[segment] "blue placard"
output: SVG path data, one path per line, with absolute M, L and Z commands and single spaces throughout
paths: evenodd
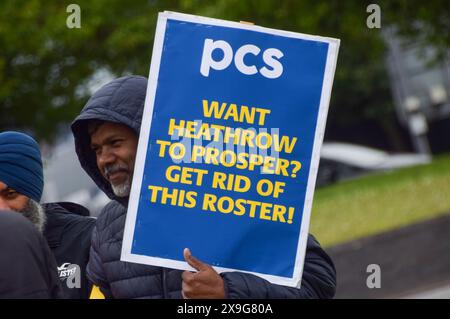
M 292 33 L 243 24 L 172 13 L 163 13 L 159 16 L 132 188 L 123 243 L 122 260 L 180 269 L 192 269 L 184 262 L 183 249 L 189 248 L 194 256 L 221 271 L 235 270 L 253 273 L 276 283 L 296 286 L 301 279 L 314 186 L 337 55 L 339 40 Z

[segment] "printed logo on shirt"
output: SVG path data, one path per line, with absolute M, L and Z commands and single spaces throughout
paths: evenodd
M 68 288 L 72 289 L 73 288 L 81 288 L 81 270 L 79 266 L 80 265 L 68 263 L 63 263 L 62 265 L 58 267 L 58 275 L 61 281 L 63 282 L 65 281 Z

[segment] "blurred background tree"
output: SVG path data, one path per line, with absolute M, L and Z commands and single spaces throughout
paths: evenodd
M 91 93 L 96 81 L 108 75 L 119 76 L 126 74 L 136 74 L 148 76 L 157 12 L 167 10 L 176 11 L 238 21 L 251 21 L 258 25 L 297 32 L 340 38 L 341 44 L 328 122 L 331 131 L 365 120 L 375 121 L 392 142 L 392 148 L 402 148 L 402 141 L 395 127 L 395 117 L 389 82 L 385 65 L 385 46 L 381 32 L 385 27 L 395 25 L 401 34 L 411 40 L 419 39 L 424 47 L 430 45 L 437 46 L 439 55 L 446 55 L 450 42 L 449 5 L 443 0 L 423 2 L 414 0 L 388 1 L 377 1 L 381 8 L 382 29 L 369 29 L 366 25 L 368 1 L 342 1 L 254 0 L 250 1 L 234 0 L 205 1 L 185 0 L 82 1 L 75 2 L 81 7 L 81 29 L 69 29 L 66 25 L 67 14 L 66 9 L 71 1 L 3 0 L 0 5 L 0 130 L 19 129 L 32 133 L 40 140 L 51 142 L 58 134 L 79 112 Z

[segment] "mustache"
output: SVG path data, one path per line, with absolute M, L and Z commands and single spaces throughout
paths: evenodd
M 103 172 L 107 179 L 109 179 L 110 175 L 121 171 L 129 173 L 129 170 L 127 166 L 123 164 L 113 164 L 105 166 Z

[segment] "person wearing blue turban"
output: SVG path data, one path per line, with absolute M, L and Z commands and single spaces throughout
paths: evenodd
M 39 146 L 33 138 L 20 132 L 9 131 L 0 133 L 0 209 L 11 210 L 22 213 L 26 217 L 42 232 L 44 227 L 46 216 L 42 207 L 39 203 L 41 199 L 44 185 L 42 160 Z
M 58 274 L 66 298 L 77 299 L 88 298 L 91 286 L 85 275 L 85 269 L 88 261 L 92 231 L 95 225 L 95 219 L 91 218 L 87 209 L 77 204 L 71 203 L 54 203 L 40 204 L 44 186 L 43 167 L 38 143 L 30 136 L 19 132 L 9 131 L 0 133 L 0 211 L 12 211 L 21 214 L 34 224 L 39 231 L 44 237 L 56 261 Z M 12 262 L 18 266 L 26 260 Z

